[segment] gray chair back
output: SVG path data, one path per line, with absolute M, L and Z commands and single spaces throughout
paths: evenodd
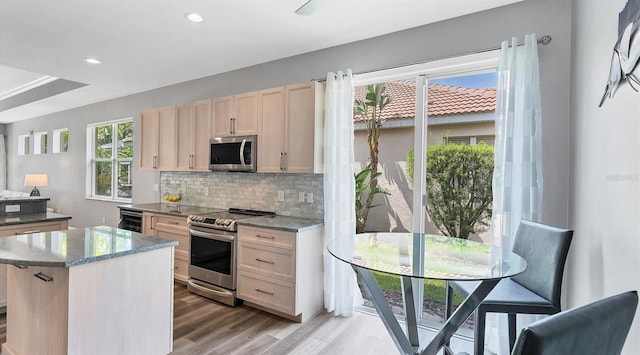
M 613 355 L 620 354 L 630 329 L 638 303 L 638 296 L 636 291 L 629 291 L 580 307 L 561 312 L 531 324 L 522 330 L 511 355 L 585 355 Z
M 560 311 L 560 303 L 561 286 L 565 264 L 573 234 L 572 230 L 563 229 L 528 221 L 522 220 L 516 233 L 512 250 L 527 261 L 527 269 L 522 273 L 511 278 L 512 279 L 552 303 Z

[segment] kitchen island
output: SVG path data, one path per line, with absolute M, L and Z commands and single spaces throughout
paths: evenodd
M 8 264 L 7 329 L 7 340 L 2 346 L 2 354 L 166 354 L 172 351 L 173 295 L 173 250 L 177 242 L 105 226 L 19 235 L 0 238 L 0 263 Z

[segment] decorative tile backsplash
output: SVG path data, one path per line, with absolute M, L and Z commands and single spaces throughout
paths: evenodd
M 280 215 L 323 219 L 323 174 L 276 174 L 225 172 L 161 172 L 160 197 L 167 193 L 182 193 L 182 204 L 196 206 L 226 209 L 232 207 L 269 211 L 273 211 Z M 278 201 L 278 191 L 284 191 L 284 201 Z M 299 202 L 300 192 L 305 193 L 304 202 Z M 313 194 L 311 203 L 307 202 L 309 193 Z M 208 196 L 204 196 L 208 190 Z

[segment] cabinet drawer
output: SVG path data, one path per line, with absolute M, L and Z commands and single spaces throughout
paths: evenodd
M 296 249 L 296 233 L 277 230 L 250 227 L 246 226 L 240 226 L 238 233 L 239 240 L 263 245 L 294 250 Z
M 38 233 L 43 232 L 60 230 L 64 230 L 68 229 L 68 221 L 58 221 L 56 222 L 52 222 L 36 223 L 19 225 L 11 226 L 0 228 L 0 236 L 10 236 L 24 234 Z
M 186 283 L 188 279 L 188 268 L 189 264 L 188 257 L 181 254 L 176 253 L 174 259 L 174 278 L 178 280 Z
M 178 242 L 178 244 L 175 248 L 176 252 L 181 251 L 187 253 L 189 252 L 189 236 L 187 231 L 185 234 L 173 231 L 173 230 L 160 229 L 156 229 L 156 236 L 165 239 L 174 240 Z
M 295 282 L 295 251 L 287 249 L 269 247 L 241 241 L 239 244 L 239 268 L 249 272 L 274 278 L 293 283 Z
M 188 225 L 187 218 L 181 217 L 175 217 L 163 215 L 156 214 L 155 217 L 156 218 L 155 225 L 155 229 L 176 229 L 181 230 L 188 231 Z
M 269 279 L 245 272 L 240 271 L 238 281 L 238 297 L 246 301 L 250 302 L 291 315 L 296 315 L 295 292 L 295 285 L 290 283 Z

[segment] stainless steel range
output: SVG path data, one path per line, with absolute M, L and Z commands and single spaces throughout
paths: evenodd
M 237 225 L 236 221 L 250 217 L 275 215 L 271 212 L 232 208 L 227 211 L 216 212 L 205 215 L 192 215 L 188 216 L 190 237 L 190 256 L 188 290 L 208 298 L 233 306 L 237 304 L 236 294 L 237 276 Z

